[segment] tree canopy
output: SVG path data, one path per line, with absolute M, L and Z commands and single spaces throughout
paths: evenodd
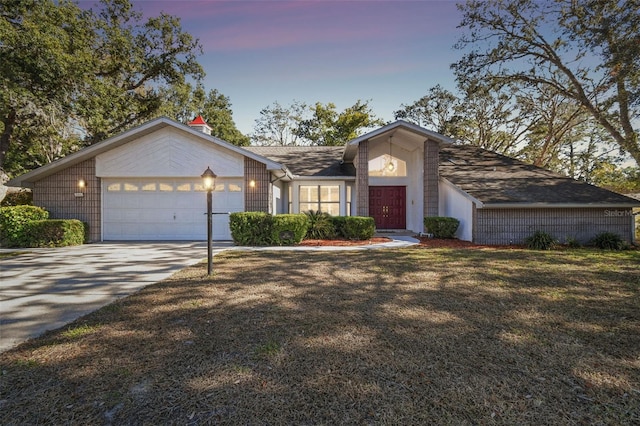
M 253 143 L 259 145 L 300 145 L 339 146 L 358 136 L 366 129 L 383 124 L 381 120 L 376 118 L 367 101 L 358 100 L 355 104 L 338 113 L 335 103 L 324 104 L 317 102 L 312 106 L 294 101 L 289 107 L 284 107 L 277 102 L 261 110 L 260 116 L 256 121 L 252 138 Z
M 200 80 L 205 73 L 196 58 L 201 49 L 197 40 L 181 29 L 179 19 L 165 14 L 144 20 L 140 14 L 134 11 L 130 0 L 102 0 L 97 10 L 83 10 L 69 0 L 52 1 L 5 0 L 0 6 L 0 169 L 15 172 L 59 158 L 76 149 L 79 141 L 72 134 L 81 134 L 81 145 L 95 142 L 157 115 L 163 101 L 164 88 L 184 84 L 187 79 Z
M 561 96 L 576 103 L 607 132 L 620 148 L 640 164 L 640 143 L 637 130 L 632 126 L 640 117 L 640 2 L 633 0 L 610 1 L 592 0 L 579 1 L 569 0 L 538 1 L 534 0 L 471 0 L 459 6 L 463 14 L 462 28 L 467 31 L 456 46 L 466 51 L 461 60 L 452 65 L 459 81 L 470 79 L 482 80 L 493 86 L 516 85 L 530 89 L 538 88 Z
M 233 119 L 230 98 L 222 94 L 216 89 L 212 89 L 206 95 L 203 84 L 198 84 L 194 87 L 188 83 L 175 85 L 164 92 L 165 101 L 161 109 L 160 113 L 185 124 L 198 115 L 202 115 L 206 122 L 212 129 L 212 135 L 232 144 L 240 146 L 247 146 L 250 142 L 249 137 L 241 133 L 237 128 Z

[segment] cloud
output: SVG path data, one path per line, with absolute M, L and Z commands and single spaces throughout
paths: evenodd
M 264 49 L 278 49 L 301 46 L 338 46 L 342 44 L 379 43 L 393 41 L 397 43 L 436 36 L 455 27 L 458 19 L 453 2 L 406 1 L 386 2 L 372 1 L 248 1 L 204 2 L 188 1 L 179 3 L 180 7 L 170 2 L 173 12 L 181 17 L 192 33 L 199 38 L 206 52 L 253 51 Z

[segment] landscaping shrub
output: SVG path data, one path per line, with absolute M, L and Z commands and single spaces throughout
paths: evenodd
M 434 216 L 432 217 L 425 217 L 424 222 L 425 230 L 436 238 L 454 238 L 455 232 L 457 231 L 459 224 L 459 220 L 455 218 L 449 217 L 444 217 Z
M 26 205 L 19 205 L 21 206 L 3 207 L 0 208 L 0 242 L 7 247 L 26 247 L 29 240 L 25 232 L 25 228 L 30 222 L 47 219 L 49 215 L 47 211 L 39 207 Z
M 529 249 L 542 250 L 550 250 L 555 247 L 557 243 L 555 239 L 549 234 L 543 231 L 536 231 L 533 235 L 525 239 L 525 244 Z
M 571 237 L 567 237 L 566 239 L 566 243 L 567 247 L 572 248 L 580 248 L 581 246 L 580 242 L 575 238 Z
M 32 205 L 32 192 L 25 190 L 21 190 L 14 192 L 8 192 L 5 197 L 0 203 L 0 207 L 5 207 L 23 205 Z
M 231 233 L 234 243 L 241 245 L 249 245 L 262 246 L 271 244 L 272 215 L 262 212 L 239 212 L 230 214 L 230 227 Z
M 306 214 L 280 214 L 272 217 L 271 244 L 278 245 L 293 245 L 301 242 L 307 233 L 309 226 L 309 220 Z
M 323 212 L 311 210 L 305 213 L 308 219 L 308 230 L 305 238 L 310 239 L 331 239 L 336 237 L 336 229 L 332 220 L 332 217 L 328 214 Z
M 342 228 L 342 236 L 347 239 L 354 240 L 366 240 L 372 238 L 375 233 L 375 220 L 371 217 L 349 216 L 345 218 L 344 225 Z
M 333 227 L 335 231 L 335 237 L 340 238 L 345 238 L 345 230 L 344 230 L 346 222 L 348 217 L 346 216 L 331 216 L 330 219 L 332 223 Z
M 24 228 L 24 237 L 25 243 L 24 247 L 59 247 L 84 244 L 85 238 L 85 225 L 80 221 L 75 219 L 65 220 L 40 220 L 29 222 Z
M 627 243 L 617 234 L 609 232 L 602 232 L 594 237 L 591 243 L 598 248 L 605 250 L 623 250 L 627 248 Z

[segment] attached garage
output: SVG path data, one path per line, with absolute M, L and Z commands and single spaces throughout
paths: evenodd
M 191 179 L 157 179 L 109 178 L 102 181 L 103 213 L 103 240 L 206 240 L 206 197 L 201 180 Z M 213 194 L 214 213 L 213 218 L 213 240 L 230 240 L 229 212 L 239 212 L 244 210 L 243 179 L 223 178 L 217 180 Z

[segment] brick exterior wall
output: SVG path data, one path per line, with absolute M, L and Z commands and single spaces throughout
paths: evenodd
M 355 163 L 356 171 L 356 183 L 357 205 L 357 211 L 356 213 L 358 216 L 369 217 L 369 174 L 368 170 L 369 152 L 369 140 L 363 141 L 358 145 L 358 151 Z
M 34 204 L 49 211 L 51 219 L 77 219 L 88 224 L 89 228 L 89 241 L 94 242 L 101 240 L 101 180 L 95 176 L 95 158 L 92 158 L 35 182 L 33 190 L 33 198 Z M 86 182 L 86 186 L 83 190 L 78 187 L 78 182 L 81 178 Z M 73 194 L 80 192 L 84 193 L 84 197 L 77 197 Z
M 272 204 L 272 192 L 270 182 L 270 172 L 266 170 L 266 165 L 249 158 L 245 157 L 244 163 L 245 175 L 245 211 L 251 211 L 270 212 L 270 207 Z M 249 185 L 253 179 L 256 184 L 253 188 Z
M 562 243 L 566 242 L 567 238 L 572 238 L 583 244 L 588 243 L 593 237 L 602 232 L 610 232 L 618 234 L 625 240 L 629 242 L 633 241 L 634 224 L 631 209 L 579 208 L 533 209 L 475 209 L 473 238 L 475 243 L 491 245 L 514 244 L 523 244 L 526 238 L 538 230 L 546 232 Z
M 438 190 L 439 182 L 439 143 L 429 139 L 424 143 L 423 182 L 424 191 L 423 202 L 424 216 L 439 216 L 439 194 Z

